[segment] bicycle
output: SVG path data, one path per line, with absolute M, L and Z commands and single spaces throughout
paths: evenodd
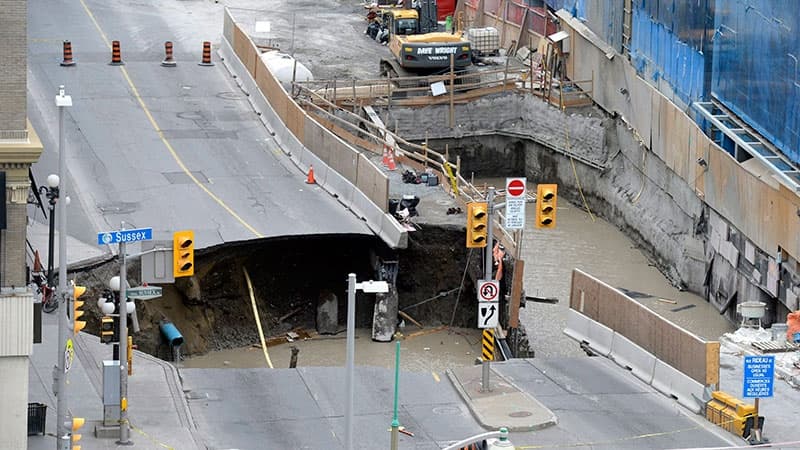
M 54 294 L 56 290 L 55 288 L 48 285 L 46 277 L 43 272 L 39 272 L 32 275 L 32 279 L 33 283 L 36 287 L 36 293 L 41 296 L 42 304 L 42 310 L 47 313 L 51 313 L 58 308 L 58 301 Z

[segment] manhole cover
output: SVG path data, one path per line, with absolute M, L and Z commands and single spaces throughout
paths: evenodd
M 216 95 L 218 98 L 230 100 L 238 100 L 244 98 L 243 94 L 238 93 L 234 92 L 221 92 Z
M 440 415 L 460 415 L 461 411 L 458 407 L 448 406 L 439 406 L 441 407 L 436 407 L 432 409 L 433 413 Z
M 516 412 L 509 413 L 509 416 L 514 418 L 518 418 L 527 417 L 532 415 L 532 413 L 527 411 L 514 411 Z

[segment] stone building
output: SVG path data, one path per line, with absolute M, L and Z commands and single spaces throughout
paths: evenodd
M 0 4 L 0 63 L 0 171 L 4 176 L 4 203 L 0 216 L 0 274 L 0 406 L 0 448 L 27 449 L 27 414 L 29 357 L 33 348 L 33 294 L 26 289 L 26 237 L 27 201 L 30 184 L 28 175 L 30 166 L 37 160 L 42 151 L 42 145 L 27 116 L 27 0 L 3 0 Z

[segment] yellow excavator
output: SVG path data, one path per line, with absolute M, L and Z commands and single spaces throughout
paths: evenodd
M 382 76 L 397 77 L 427 75 L 449 71 L 452 54 L 454 70 L 461 71 L 472 64 L 471 44 L 464 36 L 463 31 L 442 32 L 438 31 L 435 0 L 420 0 L 421 8 L 388 9 L 383 11 L 381 19 L 389 34 L 388 46 L 393 58 L 381 58 L 380 69 Z

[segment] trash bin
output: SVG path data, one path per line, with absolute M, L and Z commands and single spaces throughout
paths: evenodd
M 28 428 L 28 436 L 40 434 L 45 435 L 46 415 L 47 404 L 38 403 L 28 403 L 28 418 L 27 422 Z

